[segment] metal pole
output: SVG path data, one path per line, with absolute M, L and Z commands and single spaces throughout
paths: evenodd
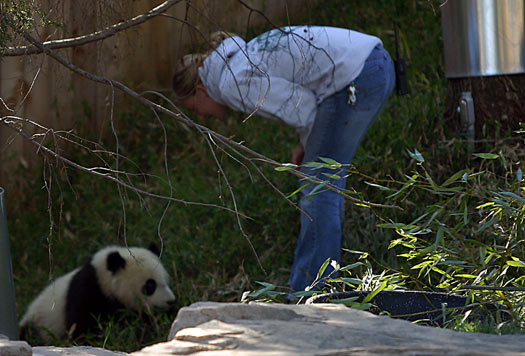
M 0 186 L 0 334 L 4 334 L 12 340 L 18 340 L 18 325 L 16 313 L 16 306 L 11 262 L 8 231 L 7 226 L 6 212 L 4 196 L 4 189 Z
M 462 92 L 462 94 L 459 103 L 458 110 L 460 114 L 462 128 L 467 137 L 468 143 L 468 147 L 471 152 L 474 151 L 475 131 L 475 114 L 474 103 L 473 98 L 471 92 Z

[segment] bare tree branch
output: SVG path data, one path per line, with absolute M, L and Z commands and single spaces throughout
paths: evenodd
M 249 154 L 255 158 L 275 166 L 282 166 L 282 163 L 276 161 L 265 156 L 210 129 L 191 120 L 180 110 L 176 108 L 178 112 L 176 113 L 162 106 L 147 99 L 120 82 L 110 79 L 92 74 L 69 62 L 31 36 L 25 29 L 19 27 L 18 31 L 26 40 L 72 71 L 93 81 L 112 86 L 119 89 L 130 96 L 152 109 L 165 114 L 191 127 L 195 128 L 200 132 L 212 136 L 216 140 L 230 145 Z M 326 184 L 324 187 L 335 192 L 354 202 L 377 208 L 391 208 L 402 209 L 397 206 L 379 204 L 370 202 L 350 196 L 342 191 L 337 187 L 331 184 Z M 310 176 L 298 170 L 293 169 L 288 171 L 290 173 L 313 184 L 320 184 L 325 182 L 315 177 Z M 9 19 L 13 25 L 15 25 L 11 19 Z
M 67 48 L 86 44 L 92 42 L 101 40 L 113 36 L 119 32 L 125 30 L 142 23 L 161 14 L 166 11 L 171 7 L 182 1 L 183 0 L 168 0 L 147 12 L 130 19 L 110 26 L 102 30 L 90 34 L 72 38 L 47 41 L 42 43 L 43 46 L 50 49 L 56 49 Z M 18 47 L 8 47 L 2 56 L 11 56 L 30 55 L 42 53 L 44 49 L 34 46 L 22 46 Z
M 250 218 L 243 214 L 226 207 L 213 204 L 196 202 L 192 202 L 163 195 L 152 193 L 136 187 L 121 180 L 111 175 L 118 172 L 112 170 L 101 167 L 96 167 L 88 168 L 66 158 L 35 140 L 34 137 L 23 130 L 21 125 L 17 125 L 15 121 L 19 121 L 31 124 L 36 124 L 29 119 L 13 116 L 5 116 L 0 118 L 0 122 L 11 129 L 37 147 L 37 149 L 61 162 L 71 167 L 90 174 L 110 180 L 124 187 L 143 195 L 159 199 L 172 201 L 186 205 L 193 205 L 217 208 L 238 214 L 245 218 Z M 56 134 L 53 130 L 49 129 L 52 135 Z M 125 172 L 119 172 L 121 174 L 128 174 Z

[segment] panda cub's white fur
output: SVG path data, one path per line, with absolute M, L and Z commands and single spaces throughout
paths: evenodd
M 69 333 L 75 338 L 82 335 L 96 324 L 97 317 L 104 317 L 123 307 L 135 309 L 145 306 L 167 309 L 174 303 L 175 297 L 168 284 L 168 275 L 157 255 L 154 248 L 147 249 L 136 247 L 128 247 L 109 246 L 95 253 L 85 265 L 70 272 L 58 278 L 44 289 L 40 295 L 30 304 L 20 323 L 22 330 L 29 326 L 35 327 L 40 337 L 47 341 L 53 337 L 62 337 Z

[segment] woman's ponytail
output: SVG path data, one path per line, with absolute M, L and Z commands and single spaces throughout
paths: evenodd
M 218 31 L 211 34 L 209 42 L 210 50 L 205 53 L 188 54 L 182 57 L 177 64 L 174 77 L 173 78 L 173 88 L 175 95 L 175 101 L 180 101 L 195 94 L 196 88 L 200 81 L 198 69 L 202 64 L 207 56 L 212 52 L 227 38 L 234 36 L 234 34 L 223 31 Z

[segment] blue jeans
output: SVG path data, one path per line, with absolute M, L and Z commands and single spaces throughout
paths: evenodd
M 319 105 L 314 124 L 306 145 L 303 163 L 317 161 L 322 157 L 331 158 L 342 164 L 347 164 L 351 162 L 361 141 L 369 128 L 381 111 L 392 93 L 395 82 L 394 66 L 388 52 L 379 44 L 368 57 L 360 74 L 353 82 L 357 90 L 355 105 L 349 104 L 349 93 L 346 88 L 327 98 Z M 313 282 L 321 265 L 329 257 L 339 263 L 342 249 L 342 228 L 344 217 L 344 197 L 332 191 L 327 191 L 307 197 L 316 185 L 310 185 L 302 190 L 300 207 L 307 215 L 301 212 L 301 227 L 290 277 L 291 291 L 301 291 Z M 337 172 L 329 169 L 315 169 L 302 167 L 300 171 L 326 181 L 325 173 L 333 174 Z M 341 189 L 345 188 L 346 178 L 330 179 L 331 183 Z M 325 276 L 334 269 L 330 267 L 326 269 Z

